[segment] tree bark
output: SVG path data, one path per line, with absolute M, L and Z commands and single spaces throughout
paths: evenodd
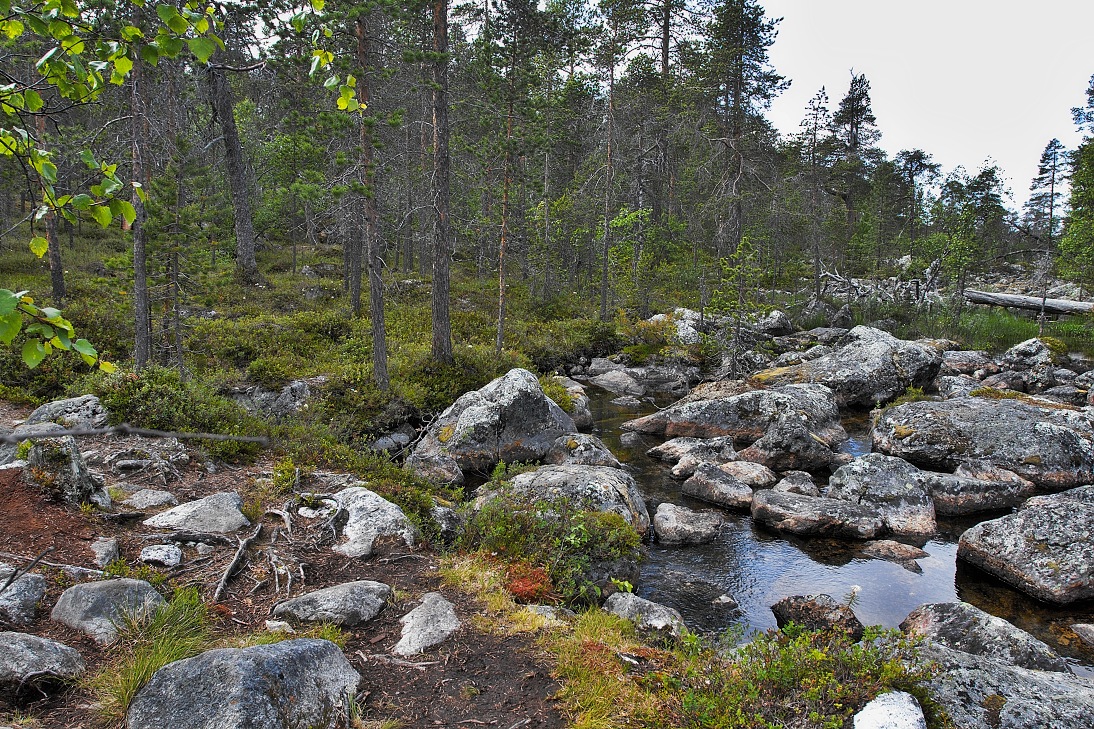
M 495 349 L 496 355 L 500 356 L 503 348 L 506 307 L 506 254 L 508 246 L 510 201 L 511 171 L 511 147 L 513 131 L 513 84 L 511 75 L 508 102 L 506 136 L 506 148 L 504 157 L 501 229 L 498 258 L 498 314 Z M 511 74 L 516 73 L 515 69 L 511 69 Z
M 57 308 L 63 308 L 66 292 L 62 256 L 58 234 L 57 214 L 51 211 L 46 217 L 46 236 L 48 243 L 48 255 L 52 294 L 52 301 Z
M 432 65 L 433 97 L 434 172 L 432 183 L 433 202 L 435 213 L 432 296 L 432 356 L 437 361 L 447 363 L 453 360 L 449 302 L 450 291 L 451 227 L 449 216 L 450 182 L 448 107 L 448 0 L 433 0 L 433 47 L 434 57 Z
M 609 85 L 607 122 L 606 173 L 603 209 L 603 244 L 601 266 L 600 321 L 608 321 L 608 305 L 609 271 L 611 237 L 610 232 L 612 189 L 614 184 L 613 147 L 614 107 L 614 88 L 615 54 L 613 48 L 609 64 Z
M 224 69 L 209 65 L 206 71 L 206 79 L 208 84 L 213 115 L 220 125 L 225 148 L 225 158 L 229 182 L 229 191 L 233 207 L 236 242 L 236 270 L 242 282 L 249 285 L 255 285 L 262 282 L 256 262 L 256 247 L 246 170 L 241 143 L 234 118 L 234 102 Z
M 131 199 L 135 212 L 135 218 L 131 228 L 134 272 L 133 295 L 135 323 L 134 358 L 134 369 L 138 372 L 148 365 L 151 355 L 151 333 L 150 306 L 147 273 L 147 233 L 145 228 L 147 213 L 142 198 L 135 188 Z M 131 153 L 131 176 L 134 181 L 143 183 L 146 178 L 143 155 L 146 136 L 145 125 L 145 113 L 141 85 L 143 81 L 142 64 L 138 63 L 132 68 L 130 105 Z

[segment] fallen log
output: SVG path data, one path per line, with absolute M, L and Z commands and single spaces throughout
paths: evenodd
M 1017 308 L 1039 312 L 1043 309 L 1046 314 L 1063 315 L 1079 315 L 1094 313 L 1094 302 L 1087 302 L 1048 298 L 1044 300 L 1040 297 L 998 293 L 981 291 L 970 289 L 965 289 L 964 294 L 965 299 L 971 303 Z

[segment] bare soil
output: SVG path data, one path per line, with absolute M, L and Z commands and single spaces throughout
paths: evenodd
M 216 630 L 225 640 L 264 629 L 276 602 L 320 588 L 360 579 L 384 581 L 395 590 L 396 599 L 374 620 L 350 632 L 345 654 L 362 676 L 358 699 L 365 721 L 396 719 L 405 727 L 532 729 L 563 727 L 566 723 L 551 697 L 558 691 L 548 660 L 527 634 L 506 635 L 477 627 L 486 621 L 470 619 L 483 610 L 472 598 L 440 581 L 436 554 L 427 547 L 411 549 L 402 544 L 381 546 L 368 558 L 349 558 L 331 550 L 336 537 L 324 518 L 305 519 L 288 509 L 291 530 L 280 515 L 267 512 L 260 535 L 212 612 Z M 142 546 L 163 542 L 163 533 L 141 525 L 142 516 L 117 503 L 108 513 L 51 501 L 17 469 L 0 471 L 0 562 L 22 567 L 40 554 L 47 563 L 96 569 L 90 545 L 98 536 L 117 537 L 123 558 L 135 576 L 164 575 L 164 594 L 179 586 L 195 585 L 209 601 L 243 538 L 255 530 L 247 527 L 202 554 L 196 544 L 183 544 L 184 562 L 175 569 L 150 571 L 137 560 Z M 113 472 L 107 455 L 131 448 L 153 451 L 161 445 L 145 439 L 109 436 L 81 441 L 81 450 L 90 455 L 91 466 L 117 494 L 119 489 L 158 488 L 169 490 L 182 502 L 220 491 L 239 491 L 246 502 L 262 494 L 254 479 L 270 475 L 271 462 L 261 460 L 243 469 L 223 466 L 210 470 L 191 446 L 192 460 L 165 477 L 156 469 L 121 474 Z M 464 627 L 430 653 L 413 658 L 410 665 L 393 659 L 391 650 L 400 637 L 399 618 L 415 606 L 424 592 L 439 590 L 455 604 Z M 15 630 L 52 638 L 80 650 L 91 674 L 105 667 L 125 646 L 98 647 L 89 637 L 49 620 L 49 611 L 63 590 L 81 580 L 97 578 L 41 563 L 34 570 L 49 577 L 49 589 L 33 624 L 17 626 L 0 622 L 0 630 Z M 95 711 L 94 696 L 80 686 L 18 706 L 0 704 L 0 722 L 22 720 L 30 727 L 84 727 L 107 726 Z M 0 429 L 10 429 L 12 420 L 26 415 L 18 408 L 0 407 Z M 281 509 L 285 504 L 266 501 L 264 508 Z

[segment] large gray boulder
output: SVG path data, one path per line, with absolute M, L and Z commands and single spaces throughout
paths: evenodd
M 1036 490 L 1033 483 L 1010 471 L 996 467 L 988 463 L 971 462 L 960 466 L 951 474 L 924 471 L 925 483 L 935 505 L 936 515 L 963 515 L 986 511 L 1008 510 L 1034 495 Z
M 768 386 L 810 382 L 825 385 L 831 389 L 839 406 L 870 406 L 888 401 L 902 394 L 910 386 L 924 386 L 934 379 L 942 362 L 942 352 L 930 344 L 897 339 L 886 332 L 865 326 L 856 326 L 841 340 L 839 349 L 828 355 L 787 367 L 765 370 L 754 374 L 752 381 Z
M 833 450 L 834 444 L 825 442 L 813 432 L 807 419 L 796 413 L 779 416 L 769 427 L 762 437 L 737 454 L 740 459 L 762 464 L 776 471 L 800 470 L 809 471 L 821 471 L 846 460 L 848 456 Z
M 27 457 L 27 465 L 23 472 L 29 480 L 35 482 L 50 496 L 59 500 L 74 504 L 90 503 L 100 491 L 100 485 L 89 470 L 80 452 L 74 436 L 64 436 L 62 437 L 35 439 Z M 109 504 L 109 496 L 104 498 Z
M 827 497 L 873 508 L 881 518 L 890 533 L 900 536 L 920 537 L 933 535 L 937 530 L 934 505 L 928 493 L 922 471 L 904 460 L 876 453 L 869 453 L 838 469 L 830 478 Z
M 473 471 L 488 474 L 498 462 L 534 462 L 542 459 L 559 436 L 577 431 L 574 420 L 544 394 L 535 375 L 526 370 L 517 368 L 496 379 L 479 390 L 466 393 L 459 398 L 435 420 L 407 460 L 406 467 L 425 477 L 462 484 L 465 472 Z
M 1094 597 L 1094 486 L 1085 486 L 1058 494 L 1031 498 L 1015 513 L 972 526 L 960 537 L 957 556 L 1007 582 L 1033 597 L 1056 604 L 1065 604 Z
M 1000 363 L 1005 367 L 1016 369 L 1032 369 L 1040 367 L 1049 367 L 1055 365 L 1062 357 L 1055 352 L 1046 342 L 1038 338 L 1032 338 L 1015 345 L 1006 351 L 1000 358 Z
M 929 641 L 918 648 L 918 661 L 933 662 L 938 672 L 925 686 L 931 697 L 946 713 L 957 729 L 1061 729 L 1065 727 L 1091 727 L 1094 714 L 1094 682 L 1064 673 L 1034 670 L 1005 664 L 986 656 L 970 654 Z
M 350 486 L 336 493 L 333 497 L 339 508 L 346 512 L 346 520 L 341 530 L 345 541 L 333 548 L 338 552 L 351 557 L 361 557 L 370 555 L 378 538 L 398 540 L 411 547 L 416 543 L 417 535 L 415 527 L 399 507 L 362 486 Z
M 1047 671 L 1070 672 L 1068 664 L 1046 644 L 1001 618 L 991 615 L 967 602 L 924 604 L 914 610 L 899 626 L 908 635 L 927 638 L 953 649 L 974 655 L 987 656 L 1006 664 Z
M 696 468 L 695 473 L 680 486 L 682 494 L 726 508 L 741 509 L 750 509 L 753 497 L 753 490 L 748 484 L 727 473 L 716 465 L 711 463 L 703 463 Z
M 55 423 L 49 422 L 34 424 L 28 424 L 24 423 L 14 428 L 10 434 L 16 436 L 21 436 L 41 433 L 42 434 L 64 430 L 64 427 Z M 17 453 L 20 443 L 0 443 L 0 466 L 6 465 L 15 462 Z
M 567 465 L 604 466 L 620 468 L 621 464 L 607 446 L 598 437 L 588 434 L 575 433 L 562 436 L 555 440 L 550 450 L 543 459 L 546 464 Z
M 86 667 L 78 651 L 55 641 L 33 635 L 16 632 L 0 632 L 0 698 L 8 698 L 17 702 L 23 697 L 38 698 L 53 685 L 74 679 L 84 673 Z
M 373 619 L 393 597 L 392 588 L 384 583 L 366 580 L 342 584 L 314 591 L 277 604 L 273 611 L 275 617 L 301 622 L 326 622 L 348 627 L 352 627 Z
M 393 649 L 394 654 L 404 656 L 416 655 L 438 645 L 459 629 L 461 625 L 453 605 L 438 592 L 432 592 L 424 595 L 420 604 L 399 620 L 403 626 L 400 640 Z
M 32 573 L 22 574 L 8 585 L 8 582 L 16 570 L 8 565 L 0 564 L 0 588 L 7 588 L 0 592 L 0 616 L 10 622 L 19 625 L 29 623 L 34 620 L 38 605 L 46 593 L 46 580 L 42 575 Z
M 1094 482 L 1094 423 L 1090 412 L 1054 407 L 1041 407 L 1027 400 L 966 397 L 937 402 L 921 401 L 904 404 L 884 410 L 872 430 L 873 450 L 902 458 L 924 469 L 950 472 L 964 462 L 983 461 L 1010 471 L 1042 488 L 1059 490 Z
M 623 470 L 609 467 L 561 465 L 548 465 L 529 472 L 519 474 L 511 480 L 509 488 L 511 493 L 534 500 L 550 500 L 565 499 L 577 506 L 619 514 L 629 521 L 640 534 L 646 534 L 650 525 L 650 518 L 643 498 L 633 478 Z M 496 491 L 479 496 L 475 503 L 480 507 L 496 495 Z
M 127 728 L 134 729 L 337 729 L 348 725 L 351 708 L 360 678 L 338 647 L 327 640 L 298 639 L 240 649 L 228 648 L 208 651 L 192 658 L 174 662 L 158 670 L 134 698 L 127 715 Z
M 707 439 L 688 437 L 678 437 L 667 440 L 659 445 L 649 449 L 646 453 L 651 457 L 670 463 L 675 464 L 688 457 L 694 458 L 699 462 L 713 462 L 718 463 L 736 460 L 736 456 L 733 446 L 733 438 L 725 437 Z
M 206 497 L 185 503 L 151 517 L 142 523 L 146 526 L 184 531 L 219 533 L 229 533 L 251 524 L 241 511 L 243 503 L 238 493 L 232 492 L 219 492 Z
M 725 519 L 721 515 L 712 511 L 695 511 L 663 501 L 657 508 L 653 521 L 654 531 L 659 542 L 666 545 L 693 545 L 710 543 L 716 539 Z
M 841 500 L 768 490 L 754 492 L 751 508 L 752 517 L 758 522 L 776 530 L 804 536 L 828 537 L 854 539 L 872 539 L 885 532 L 885 526 L 876 509 L 847 501 Z
M 24 425 L 33 425 L 54 422 L 71 429 L 85 429 L 100 428 L 107 425 L 109 414 L 96 395 L 89 395 L 59 400 L 44 404 L 32 412 L 25 421 Z
M 603 606 L 604 610 L 626 619 L 633 621 L 638 631 L 661 638 L 679 639 L 687 631 L 682 617 L 677 610 L 626 592 L 617 592 L 608 597 Z
M 75 585 L 64 591 L 51 612 L 51 619 L 83 632 L 92 637 L 99 644 L 109 644 L 116 639 L 118 626 L 126 615 L 136 616 L 147 613 L 165 603 L 163 597 L 146 581 L 127 578 L 119 578 Z
M 791 414 L 799 416 L 810 431 L 824 442 L 835 445 L 846 439 L 846 434 L 841 425 L 838 408 L 832 391 L 820 385 L 796 384 L 764 389 L 750 390 L 726 396 L 717 396 L 712 399 L 685 399 L 653 414 L 623 423 L 622 429 L 672 438 L 683 436 L 700 438 L 731 437 L 737 442 L 750 443 L 760 439 L 779 418 Z
M 570 415 L 579 431 L 587 431 L 593 427 L 594 419 L 590 407 L 590 400 L 582 384 L 568 377 L 559 377 L 557 378 L 566 390 L 571 399 Z
M 590 379 L 590 383 L 607 391 L 619 395 L 643 396 L 646 392 L 646 387 L 627 371 L 621 369 L 606 372 Z

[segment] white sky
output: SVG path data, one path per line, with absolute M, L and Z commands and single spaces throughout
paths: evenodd
M 769 56 L 776 70 L 793 81 L 791 87 L 772 103 L 769 118 L 783 134 L 797 133 L 807 101 L 824 85 L 833 111 L 849 86 L 851 68 L 871 81 L 872 108 L 882 135 L 880 145 L 892 156 L 902 149 L 920 148 L 933 155 L 945 173 L 959 165 L 974 173 L 988 157 L 999 165 L 1019 207 L 1025 200 L 1043 148 L 1055 136 L 1070 150 L 1081 140 L 1071 120 L 1070 108 L 1085 104 L 1085 92 L 1094 69 L 1094 0 L 919 0 L 915 2 L 888 0 L 761 0 L 768 18 L 784 18 Z

